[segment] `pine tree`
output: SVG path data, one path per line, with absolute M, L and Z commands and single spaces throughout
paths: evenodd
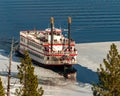
M 22 88 L 16 90 L 16 95 L 19 96 L 42 96 L 43 95 L 43 91 L 42 87 L 40 88 L 38 88 L 38 79 L 36 75 L 34 75 L 34 68 L 32 64 L 31 57 L 30 59 L 29 55 L 27 51 L 25 51 L 25 54 L 23 59 L 21 59 L 21 63 L 18 67 L 18 77 L 20 80 L 20 84 L 24 85 L 23 86 Z
M 99 83 L 93 86 L 93 92 L 94 96 L 120 96 L 120 55 L 117 50 L 116 45 L 113 43 L 110 48 L 109 54 L 107 54 L 107 58 L 105 59 L 103 59 L 103 64 L 104 65 L 100 64 L 100 68 L 97 71 L 99 79 Z
M 2 84 L 1 77 L 0 79 L 0 96 L 5 96 L 4 89 Z

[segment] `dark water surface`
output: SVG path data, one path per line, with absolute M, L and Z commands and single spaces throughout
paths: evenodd
M 94 42 L 112 41 L 116 40 L 119 41 L 120 39 L 120 0 L 0 0 L 0 48 L 2 48 L 4 43 L 9 41 L 12 37 L 19 39 L 19 31 L 22 30 L 30 30 L 35 28 L 38 29 L 45 29 L 45 28 L 50 26 L 49 22 L 51 16 L 54 16 L 55 20 L 55 26 L 58 27 L 65 29 L 67 28 L 67 17 L 70 16 L 72 17 L 72 37 L 77 43 Z

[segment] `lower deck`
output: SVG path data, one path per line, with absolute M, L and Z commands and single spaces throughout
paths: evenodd
M 56 65 L 49 64 L 47 65 L 43 63 L 41 63 L 33 59 L 32 60 L 33 64 L 44 68 L 49 69 L 55 72 L 56 72 L 61 75 L 68 79 L 75 80 L 76 80 L 76 74 L 77 70 L 71 65 L 73 64 L 69 64 L 65 63 L 60 65 L 61 64 L 54 64 Z M 24 56 L 21 52 L 17 50 L 16 53 L 17 56 L 24 57 Z

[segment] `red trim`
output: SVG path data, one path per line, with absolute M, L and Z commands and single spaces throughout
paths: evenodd
M 65 54 L 45 54 L 41 52 L 37 51 L 32 48 L 31 48 L 28 46 L 24 44 L 20 43 L 20 45 L 24 46 L 36 52 L 37 53 L 47 56 L 63 56 Z M 69 56 L 76 56 L 78 54 L 69 54 Z
M 65 54 L 46 54 L 46 56 L 63 56 Z M 69 56 L 77 56 L 77 54 L 69 54 Z
M 69 56 L 77 56 L 77 54 L 69 54 Z
M 65 54 L 46 54 L 46 56 L 63 56 Z

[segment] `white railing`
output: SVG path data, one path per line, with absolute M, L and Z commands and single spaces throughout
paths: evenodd
M 57 64 L 60 65 L 69 64 L 67 65 L 72 64 L 76 64 L 78 62 L 75 60 L 64 60 L 60 61 L 62 60 L 56 61 L 48 60 L 44 63 L 46 64 L 57 65 Z
M 53 52 L 49 51 L 49 52 L 44 50 L 45 52 L 45 54 L 54 54 L 52 55 L 59 54 L 66 54 L 64 55 L 69 54 L 67 55 L 72 54 L 77 54 L 77 51 L 64 51 L 66 52 L 62 51 L 51 51 Z

